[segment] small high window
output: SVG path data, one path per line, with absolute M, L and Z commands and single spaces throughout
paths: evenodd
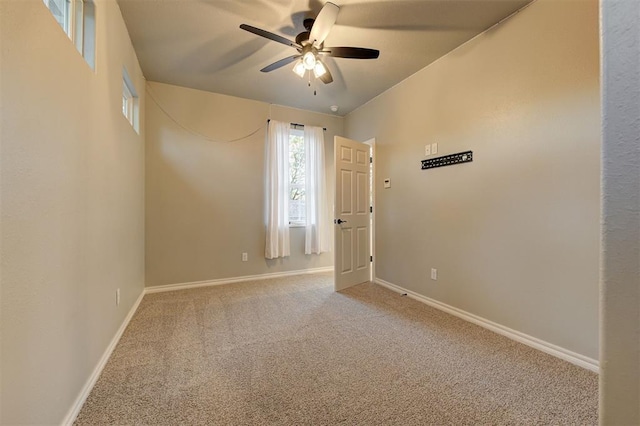
M 74 40 L 77 48 L 91 68 L 95 70 L 95 44 L 96 40 L 95 7 L 93 0 L 74 0 L 77 6 L 76 9 L 76 22 L 79 30 L 76 32 Z
M 138 134 L 139 132 L 139 99 L 137 93 L 126 69 L 127 68 L 123 68 L 123 79 L 122 102 L 122 112 Z
M 45 5 L 47 6 L 56 20 L 66 33 L 71 37 L 71 14 L 70 12 L 71 4 L 70 0 L 44 0 Z
M 95 23 L 95 5 L 93 0 L 42 0 L 48 8 L 58 23 L 72 41 L 82 56 L 92 69 L 95 69 L 95 36 L 96 32 Z

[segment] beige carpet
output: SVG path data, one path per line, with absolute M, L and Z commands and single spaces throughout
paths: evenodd
M 221 425 L 288 424 L 326 425 L 335 424 L 386 425 L 569 424 L 578 425 L 597 424 L 597 375 L 372 284 L 364 284 L 340 293 L 333 293 L 331 274 L 319 274 L 146 295 L 78 417 L 77 424 L 202 424 Z

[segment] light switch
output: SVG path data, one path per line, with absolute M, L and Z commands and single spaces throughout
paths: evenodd
M 391 187 L 390 179 L 389 178 L 385 178 L 387 179 L 384 179 L 384 188 L 387 189 Z
M 432 143 L 431 146 L 431 153 L 433 154 L 437 154 L 438 150 L 438 144 L 436 143 Z
M 425 156 L 427 156 L 431 155 L 431 145 L 427 144 L 426 146 L 425 144 Z

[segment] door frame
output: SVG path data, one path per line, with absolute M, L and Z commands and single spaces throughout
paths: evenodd
M 371 203 L 373 207 L 373 211 L 371 212 L 370 249 L 370 255 L 372 256 L 370 280 L 371 282 L 375 282 L 376 274 L 376 270 L 375 268 L 376 264 L 375 241 L 375 232 L 376 204 L 376 178 L 375 180 L 376 172 L 376 158 L 375 154 L 376 138 L 374 137 L 363 142 L 371 147 L 371 150 L 370 154 L 372 159 L 372 164 L 370 176 L 371 188 Z

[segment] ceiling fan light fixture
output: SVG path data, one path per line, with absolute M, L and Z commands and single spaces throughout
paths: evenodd
M 326 68 L 322 62 L 318 61 L 317 61 L 314 67 L 314 74 L 316 78 L 320 78 L 322 76 L 327 72 Z
M 305 66 L 302 61 L 301 59 L 299 62 L 298 60 L 294 66 L 293 71 L 293 72 L 299 76 L 301 78 L 303 78 L 306 72 L 306 70 Z
M 302 62 L 304 65 L 305 69 L 309 70 L 313 70 L 316 65 L 317 61 L 316 57 L 314 53 L 310 51 L 309 51 L 304 54 L 302 58 Z

